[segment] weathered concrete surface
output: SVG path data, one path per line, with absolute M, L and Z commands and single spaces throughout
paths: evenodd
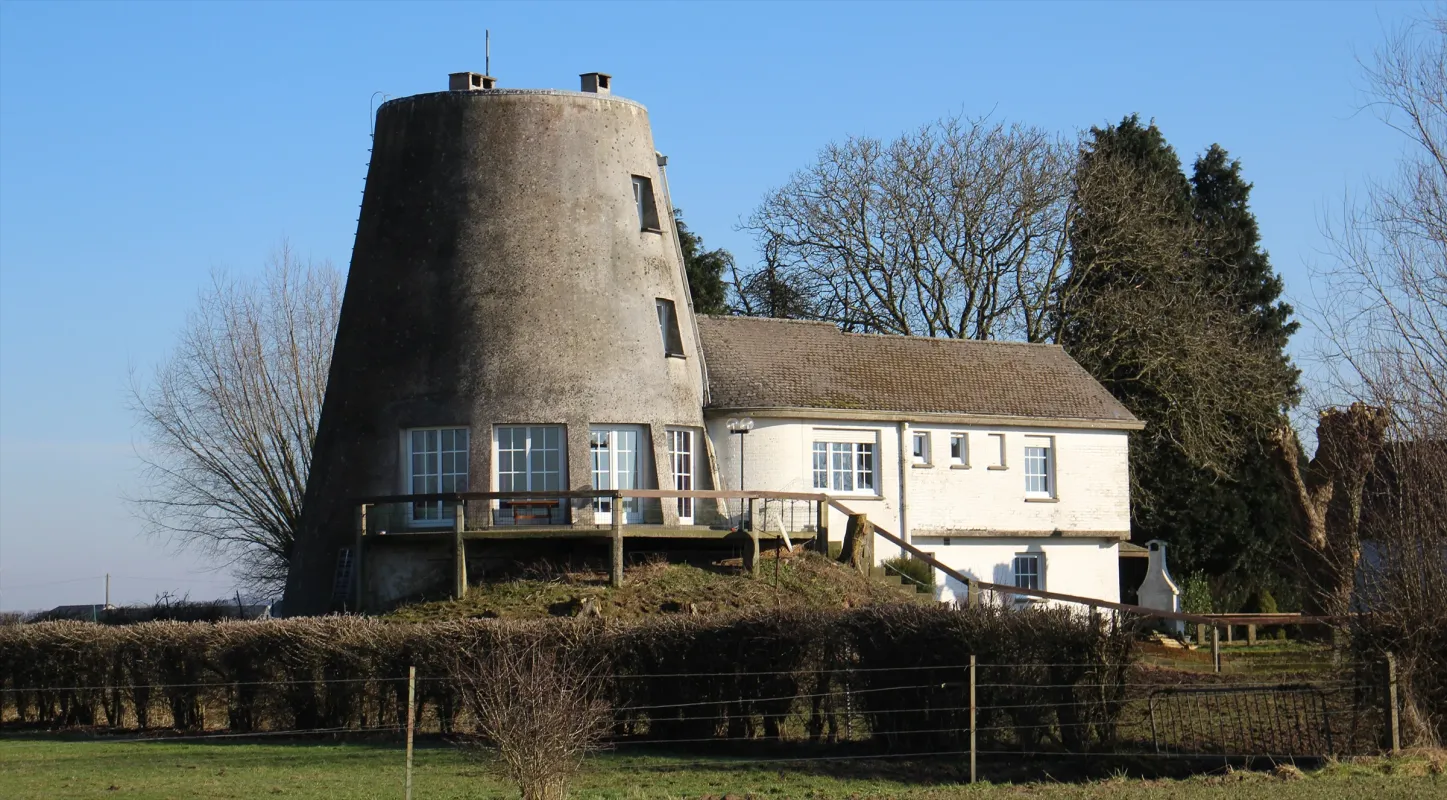
M 493 425 L 519 423 L 566 425 L 569 487 L 590 487 L 589 424 L 644 424 L 652 473 L 644 476 L 645 486 L 668 486 L 665 425 L 702 428 L 702 381 L 694 328 L 645 108 L 621 98 L 569 92 L 500 90 L 425 94 L 386 102 L 378 111 L 373 150 L 306 499 L 286 594 L 287 613 L 328 612 L 339 548 L 354 544 L 354 497 L 404 491 L 399 432 L 416 426 L 470 426 L 470 482 L 473 490 L 491 489 Z M 641 232 L 634 204 L 631 176 L 650 177 L 664 218 L 663 233 Z M 654 298 L 674 300 L 686 359 L 664 357 Z M 586 503 L 579 503 L 574 516 L 592 515 Z M 665 502 L 663 522 L 675 513 Z

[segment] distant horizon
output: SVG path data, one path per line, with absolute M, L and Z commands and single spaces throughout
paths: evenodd
M 368 155 L 371 115 L 382 98 L 446 90 L 448 73 L 483 68 L 483 30 L 492 30 L 492 67 L 501 88 L 576 88 L 577 74 L 599 69 L 614 75 L 614 92 L 648 107 L 656 147 L 668 156 L 672 200 L 708 248 L 727 248 L 742 265 L 757 262 L 758 247 L 740 227 L 767 191 L 810 163 L 826 144 L 862 134 L 888 139 L 953 113 L 1030 124 L 1069 136 L 1137 114 L 1156 121 L 1187 169 L 1214 141 L 1242 163 L 1265 246 L 1303 325 L 1290 350 L 1309 375 L 1311 264 L 1324 244 L 1320 228 L 1347 195 L 1390 173 L 1403 142 L 1361 105 L 1359 64 L 1421 6 L 1409 3 L 1253 4 L 622 4 L 0 3 L 0 611 L 102 603 L 107 571 L 115 605 L 149 604 L 161 592 L 225 598 L 239 587 L 204 555 L 147 534 L 126 498 L 141 491 L 135 449 L 142 445 L 125 397 L 131 372 L 143 380 L 168 352 L 213 269 L 254 275 L 283 237 L 304 257 L 348 267 Z

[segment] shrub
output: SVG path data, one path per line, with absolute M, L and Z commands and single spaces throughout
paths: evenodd
M 1186 613 L 1199 614 L 1208 614 L 1213 612 L 1213 604 L 1210 583 L 1202 572 L 1196 572 L 1187 577 L 1182 587 L 1181 603 L 1183 609 Z
M 883 564 L 890 571 L 907 577 L 913 584 L 934 587 L 934 572 L 931 566 L 925 562 L 906 555 L 901 555 L 884 560 Z

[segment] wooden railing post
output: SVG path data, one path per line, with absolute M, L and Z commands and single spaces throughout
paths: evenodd
M 830 508 L 827 500 L 821 498 L 816 504 L 816 527 L 815 548 L 817 552 L 827 557 L 829 553 L 829 542 L 828 529 Z
M 1211 640 L 1213 669 L 1215 673 L 1220 673 L 1222 669 L 1220 643 L 1220 630 L 1219 626 L 1213 625 L 1211 629 Z
M 871 544 L 874 533 L 874 527 L 865 514 L 850 514 L 844 538 L 844 544 L 839 560 L 852 566 L 862 574 L 868 576 L 870 570 L 874 565 L 870 555 L 872 548 Z
M 455 507 L 452 543 L 454 568 L 453 599 L 461 599 L 467 594 L 467 573 L 465 555 L 465 541 L 463 537 L 463 533 L 465 526 L 465 518 L 464 501 L 459 501 Z
M 358 508 L 355 541 L 353 552 L 353 607 L 358 612 L 363 611 L 364 601 L 363 601 L 365 586 L 363 571 L 365 560 L 364 548 L 368 522 L 368 504 L 360 504 Z
M 620 493 L 612 494 L 611 534 L 610 585 L 614 588 L 620 588 L 623 584 L 624 561 L 623 532 L 623 499 Z
M 977 779 L 976 765 L 977 751 L 977 699 L 976 695 L 977 677 L 976 673 L 977 669 L 976 655 L 971 654 L 969 658 L 968 676 L 969 686 L 969 718 L 970 760 L 969 765 L 970 783 L 975 783 Z

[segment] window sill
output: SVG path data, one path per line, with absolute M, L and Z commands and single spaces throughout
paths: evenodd
M 657 227 L 642 227 L 639 231 L 644 233 L 661 234 L 663 229 Z
M 666 357 L 676 359 L 682 360 L 686 360 L 687 356 L 681 353 L 665 353 Z
M 1059 499 L 1055 497 L 1026 497 L 1024 502 L 1031 503 L 1058 503 Z
M 955 470 L 966 470 L 971 469 L 971 465 L 967 464 L 954 464 L 950 466 L 950 469 Z
M 991 465 L 986 468 L 992 471 L 1001 471 L 1008 470 L 1008 467 L 1005 465 Z
M 882 495 L 874 494 L 865 494 L 849 492 L 831 492 L 827 490 L 816 490 L 826 495 L 831 498 L 870 501 L 882 501 L 885 499 Z
M 914 463 L 910 466 L 915 469 L 930 469 L 934 467 L 934 465 L 929 463 Z

